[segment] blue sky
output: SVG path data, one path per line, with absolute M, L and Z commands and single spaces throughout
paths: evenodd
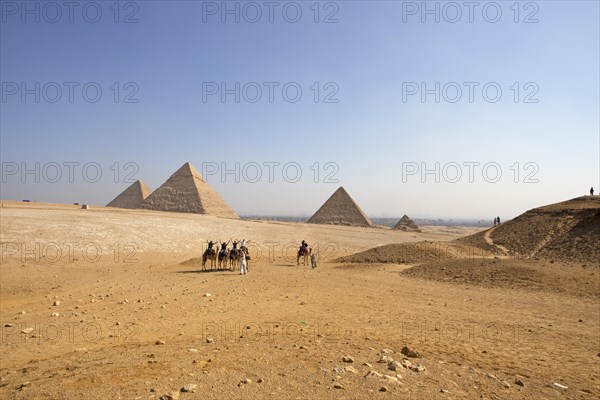
M 124 178 L 142 179 L 154 190 L 187 160 L 202 172 L 215 165 L 233 170 L 239 165 L 239 173 L 206 175 L 208 181 L 238 213 L 311 215 L 338 186 L 344 186 L 369 215 L 464 218 L 512 217 L 530 208 L 586 194 L 592 185 L 600 192 L 599 7 L 598 1 L 558 1 L 477 3 L 469 20 L 469 9 L 460 2 L 428 2 L 426 7 L 440 14 L 423 14 L 422 2 L 364 1 L 314 2 L 273 2 L 272 23 L 265 2 L 227 2 L 226 8 L 240 11 L 223 15 L 223 2 L 179 1 L 120 2 L 117 10 L 113 1 L 78 2 L 71 15 L 62 3 L 2 1 L 0 33 L 2 199 L 105 204 L 129 185 Z M 20 175 L 24 168 L 35 170 L 39 162 L 39 173 Z M 68 163 L 73 161 L 73 179 L 68 180 Z M 221 85 L 232 91 L 221 99 Z M 439 173 L 421 174 L 424 168 L 435 171 L 437 164 Z M 268 180 L 269 165 L 273 165 L 273 181 Z M 56 179 L 56 164 L 61 167 L 61 179 Z M 255 179 L 257 164 L 261 169 L 261 179 Z M 273 102 L 269 101 L 269 87 L 273 88 Z M 422 88 L 431 91 L 422 99 Z M 472 164 L 473 180 L 467 177 Z

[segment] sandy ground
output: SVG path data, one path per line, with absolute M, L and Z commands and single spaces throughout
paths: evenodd
M 458 282 L 453 282 L 457 260 L 449 261 L 450 274 L 428 275 L 429 263 L 412 273 L 407 264 L 357 264 L 332 262 L 336 258 L 390 243 L 450 240 L 476 231 L 469 228 L 426 227 L 418 234 L 376 229 L 230 220 L 203 216 L 100 208 L 82 211 L 75 206 L 2 202 L 1 216 L 0 321 L 2 329 L 0 348 L 0 399 L 155 399 L 164 398 L 197 399 L 244 398 L 313 399 L 369 399 L 550 398 L 597 399 L 600 395 L 600 301 L 597 295 L 598 269 L 572 269 L 577 285 L 589 274 L 592 287 L 584 292 L 546 290 L 543 280 L 533 285 L 513 283 L 503 274 L 503 285 L 497 287 L 490 281 L 479 282 L 471 264 Z M 250 238 L 253 257 L 248 276 L 229 271 L 202 271 L 197 261 L 206 240 Z M 302 238 L 319 250 L 319 266 L 296 266 L 294 252 Z M 400 351 L 405 345 L 419 352 L 420 358 L 407 358 L 415 370 L 398 365 L 396 372 L 380 361 L 381 354 L 408 365 Z M 487 260 L 471 260 L 466 263 L 504 263 L 491 257 Z M 179 392 L 185 385 L 191 385 L 191 392 Z M 567 280 L 572 274 L 561 271 Z M 342 361 L 348 355 L 354 362 Z

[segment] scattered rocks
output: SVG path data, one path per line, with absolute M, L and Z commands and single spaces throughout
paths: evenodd
M 165 345 L 166 342 L 162 340 L 157 340 L 155 343 L 155 345 Z
M 191 383 L 186 385 L 179 390 L 182 392 L 189 392 L 194 393 L 197 387 L 197 384 L 193 384 Z
M 20 331 L 22 332 L 20 333 L 24 334 L 28 334 L 32 332 L 33 332 L 34 329 L 32 328 L 26 328 Z
M 564 390 L 568 389 L 568 387 L 557 382 L 554 382 L 552 385 L 552 387 L 559 389 Z
M 18 390 L 20 390 L 30 385 L 31 382 L 30 381 L 26 381 L 26 382 L 21 383 L 18 388 Z
M 519 386 L 524 387 L 524 382 L 520 379 L 516 379 L 514 383 Z
M 174 391 L 167 394 L 163 395 L 158 399 L 162 400 L 178 400 L 180 397 L 180 392 L 176 391 Z
M 401 350 L 401 354 L 411 358 L 419 358 L 420 356 L 420 355 L 416 350 L 412 349 L 407 346 L 403 346 Z
M 382 379 L 384 375 L 374 370 L 370 370 L 365 376 L 365 378 L 375 378 Z
M 7 323 L 2 326 L 9 328 L 14 326 L 13 324 Z M 600 357 L 600 352 L 599 355 Z
M 381 351 L 380 349 L 380 354 L 393 354 L 394 352 L 393 350 L 389 349 L 382 349 Z
M 446 389 L 442 388 L 441 390 L 440 388 L 440 392 L 445 394 L 449 394 L 450 392 Z
M 350 356 L 346 355 L 342 357 L 342 361 L 348 363 L 354 363 L 354 358 Z
M 370 368 L 372 367 L 372 364 L 366 362 L 361 365 L 366 366 Z
M 338 383 L 337 383 L 335 384 L 334 384 L 333 388 L 338 389 L 344 389 L 344 386 Z
M 387 392 L 388 390 L 389 389 L 385 386 L 383 386 L 379 388 L 379 391 L 382 392 Z
M 501 381 L 501 383 L 503 387 L 508 389 L 509 388 L 512 386 L 506 381 Z
M 251 384 L 252 382 L 252 380 L 248 378 L 245 379 L 240 382 L 243 384 Z
M 53 303 L 53 306 L 60 306 L 61 302 L 57 300 L 56 299 Z
M 358 369 L 357 371 L 354 367 L 350 366 L 346 366 L 344 369 L 345 372 L 348 372 L 356 374 L 358 373 Z
M 392 362 L 388 364 L 388 369 L 394 371 L 400 370 L 402 368 L 402 364 L 397 361 L 392 361 Z
M 54 312 L 50 315 L 53 317 L 59 317 L 60 315 L 59 313 L 55 312 Z
M 409 360 L 405 359 L 401 362 L 401 364 L 404 368 L 411 369 L 413 365 Z
M 383 375 L 382 378 L 389 382 L 397 384 L 401 383 L 400 382 L 397 377 L 389 375 Z
M 422 372 L 426 370 L 426 367 L 423 366 L 419 364 L 415 364 L 417 365 L 413 365 L 409 368 L 414 372 Z
M 206 343 L 214 343 L 214 339 L 212 338 L 206 338 Z
M 392 358 L 386 355 L 381 355 L 378 361 L 376 362 L 380 363 L 384 363 L 388 364 L 394 361 Z
M 205 292 L 204 297 L 210 297 L 213 296 L 209 293 L 206 293 Z
M 198 350 L 194 348 L 190 348 L 189 350 L 188 348 L 188 352 L 197 353 L 198 351 Z

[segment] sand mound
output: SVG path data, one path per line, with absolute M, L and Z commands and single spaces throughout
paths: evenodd
M 476 248 L 494 255 L 500 255 L 504 254 L 500 249 L 500 248 L 493 244 L 486 241 L 486 234 L 494 228 L 489 228 L 491 229 L 467 236 L 460 238 L 454 240 L 454 244 L 455 243 Z
M 201 266 L 202 262 L 202 257 L 194 257 L 196 258 L 191 258 L 187 260 L 180 263 L 179 265 L 188 266 Z
M 400 274 L 406 276 L 436 281 L 500 288 L 521 288 L 530 290 L 547 291 L 582 297 L 596 298 L 600 296 L 599 275 L 596 271 L 578 267 L 567 267 L 556 263 L 552 264 L 546 261 L 505 259 L 463 259 L 465 260 L 438 261 L 424 264 L 404 270 Z
M 512 256 L 522 256 L 537 257 L 551 260 L 574 261 L 588 264 L 592 266 L 600 267 L 600 196 L 584 196 L 567 201 L 530 210 L 514 219 L 499 226 L 489 233 L 494 243 L 506 247 Z
M 391 244 L 370 249 L 362 252 L 339 258 L 334 261 L 344 263 L 385 263 L 408 264 L 417 264 L 431 261 L 456 259 L 465 257 L 468 251 L 465 247 L 455 243 L 423 241 L 425 242 Z

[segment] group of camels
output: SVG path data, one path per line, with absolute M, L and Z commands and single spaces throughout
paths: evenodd
M 225 270 L 229 260 L 229 270 L 232 272 L 239 261 L 243 251 L 245 255 L 247 264 L 251 258 L 247 247 L 242 246 L 238 249 L 236 244 L 240 242 L 235 240 L 233 249 L 227 249 L 218 251 L 211 247 L 207 248 L 202 255 L 202 270 L 206 272 L 206 262 L 210 259 L 210 270 Z M 218 248 L 222 248 L 222 244 L 226 242 L 219 242 Z M 216 241 L 213 245 L 217 245 Z
M 242 245 L 238 250 L 237 245 L 240 242 L 236 240 L 233 243 L 234 248 L 230 249 L 225 248 L 229 242 L 219 242 L 219 246 L 217 247 L 222 249 L 218 251 L 211 247 L 207 248 L 202 255 L 202 270 L 207 272 L 206 263 L 210 259 L 210 270 L 212 271 L 217 270 L 222 271 L 226 269 L 229 260 L 229 270 L 233 271 L 235 267 L 239 263 L 242 252 L 244 252 L 248 267 L 251 258 L 248 248 Z M 302 246 L 298 249 L 297 256 L 297 265 L 300 265 L 300 260 L 302 257 L 304 266 L 308 265 L 308 259 L 312 252 L 312 248 L 302 247 Z M 223 244 L 225 244 L 225 247 L 223 251 Z M 215 246 L 218 243 L 213 242 Z

